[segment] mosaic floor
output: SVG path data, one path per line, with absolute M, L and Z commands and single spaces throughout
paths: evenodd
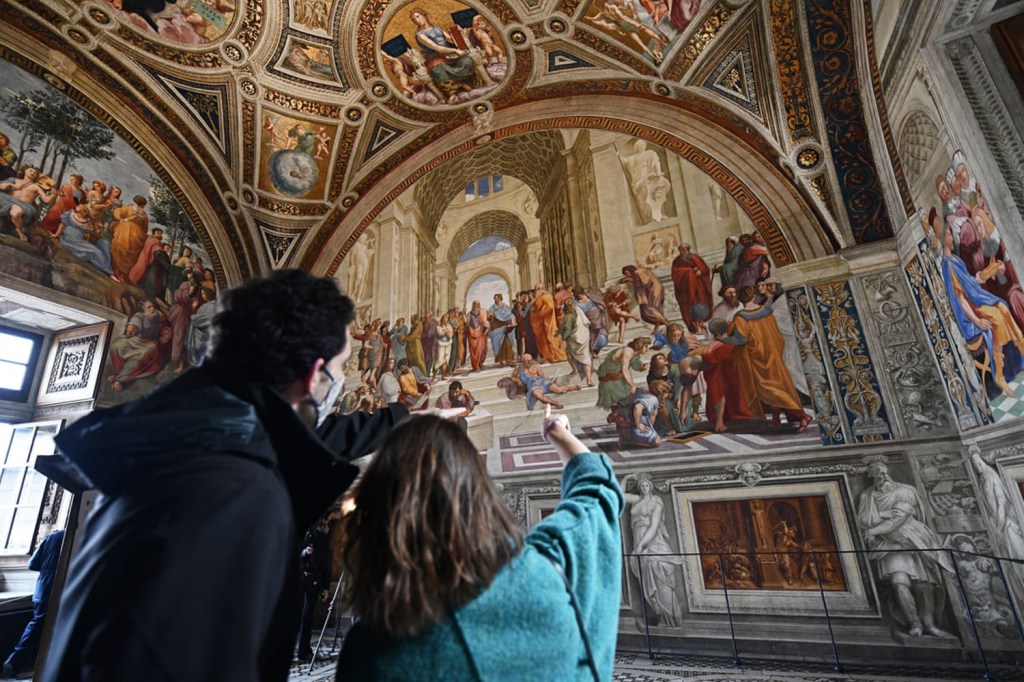
M 794 682 L 948 682 L 984 679 L 982 666 L 923 666 L 909 665 L 887 666 L 849 666 L 840 673 L 835 672 L 829 664 L 806 662 L 776 662 L 749 660 L 738 668 L 719 658 L 660 656 L 652 662 L 643 654 L 618 654 L 612 680 L 616 682 L 727 682 L 737 681 Z M 290 682 L 331 682 L 334 678 L 335 659 L 332 655 L 315 664 L 312 671 L 308 672 L 308 665 L 293 666 Z M 1024 680 L 1024 672 L 1006 667 L 992 667 L 993 679 L 1009 682 Z

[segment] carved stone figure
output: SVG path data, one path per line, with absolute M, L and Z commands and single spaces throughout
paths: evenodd
M 996 468 L 983 458 L 979 448 L 975 443 L 969 450 L 972 463 L 977 474 L 985 510 L 994 530 L 999 543 L 1011 558 L 1024 559 L 1024 533 L 1011 505 L 1009 490 Z M 1015 573 L 1024 581 L 1024 566 L 1014 564 Z
M 880 577 L 891 584 L 895 597 L 894 615 L 906 626 L 909 637 L 919 637 L 925 634 L 945 638 L 954 637 L 937 626 L 935 618 L 944 599 L 940 569 L 952 574 L 955 570 L 949 557 L 943 552 L 936 553 L 920 551 L 940 547 L 942 543 L 937 534 L 923 523 L 924 514 L 920 496 L 914 487 L 893 480 L 885 462 L 872 461 L 866 471 L 873 484 L 860 494 L 857 517 L 868 545 L 872 549 Z
M 677 594 L 675 567 L 683 563 L 683 556 L 666 556 L 674 552 L 668 542 L 668 535 L 664 520 L 665 511 L 663 501 L 654 494 L 654 487 L 649 474 L 628 474 L 621 482 L 624 492 L 630 479 L 636 480 L 639 494 L 625 492 L 625 498 L 630 507 L 630 521 L 633 539 L 631 553 L 643 555 L 647 554 L 664 556 L 640 557 L 626 557 L 634 575 L 641 579 L 644 598 L 655 615 L 657 626 L 677 627 L 682 624 L 682 608 Z

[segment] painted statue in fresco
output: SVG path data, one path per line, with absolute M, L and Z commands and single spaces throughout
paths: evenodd
M 416 5 L 392 18 L 384 32 L 380 53 L 385 74 L 402 94 L 421 105 L 449 105 L 473 100 L 495 88 L 505 77 L 507 69 L 507 52 L 502 38 L 492 25 L 475 10 L 460 3 L 449 1 L 431 3 L 429 7 Z M 446 26 L 434 21 L 445 15 L 452 23 Z
M 120 11 L 128 22 L 141 32 L 154 34 L 168 41 L 184 45 L 201 45 L 216 39 L 225 33 L 235 12 L 237 0 L 131 0 L 108 0 L 112 5 Z
M 671 197 L 671 183 L 664 169 L 661 156 L 655 149 L 648 148 L 647 141 L 638 139 L 631 143 L 631 153 L 619 155 L 628 184 L 635 209 L 642 223 L 659 222 L 677 216 Z
M 676 575 L 685 558 L 677 555 L 669 543 L 665 520 L 666 511 L 663 501 L 655 492 L 651 477 L 645 473 L 627 475 L 620 481 L 629 510 L 629 522 L 632 533 L 632 546 L 626 553 L 636 555 L 624 557 L 630 572 L 641 581 L 644 598 L 652 612 L 654 624 L 663 627 L 681 627 L 683 618 L 682 605 L 679 596 Z M 629 483 L 633 479 L 636 483 L 636 492 L 629 492 Z
M 949 638 L 954 636 L 938 626 L 938 618 L 946 602 L 941 573 L 955 574 L 955 569 L 946 553 L 917 551 L 941 547 L 941 538 L 925 524 L 922 501 L 916 489 L 912 486 L 894 481 L 885 462 L 875 461 L 868 465 L 867 474 L 872 483 L 860 495 L 857 512 L 858 523 L 876 562 L 880 577 L 891 584 L 894 595 L 893 612 L 910 637 L 931 636 Z

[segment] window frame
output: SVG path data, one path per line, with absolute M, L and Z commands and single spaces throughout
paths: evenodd
M 32 393 L 35 383 L 39 363 L 42 358 L 46 337 L 42 334 L 6 325 L 0 323 L 0 333 L 26 339 L 33 343 L 33 348 L 29 361 L 25 365 L 25 374 L 21 389 L 8 389 L 0 388 L 0 401 L 16 403 L 27 403 Z

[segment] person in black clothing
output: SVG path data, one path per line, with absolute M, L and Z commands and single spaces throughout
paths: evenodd
M 396 403 L 369 414 L 327 415 L 342 387 L 343 366 L 350 353 L 347 327 L 354 319 L 354 306 L 332 279 L 315 277 L 301 270 L 281 270 L 224 292 L 212 328 L 207 360 L 147 396 L 117 407 L 97 410 L 72 425 L 56 438 L 64 456 L 101 494 L 85 526 L 81 548 L 73 559 L 42 675 L 43 682 L 86 680 L 123 681 L 255 682 L 286 681 L 299 625 L 301 597 L 296 529 L 309 527 L 348 487 L 358 472 L 350 460 L 368 454 L 408 411 Z
M 304 596 L 300 625 L 297 656 L 300 661 L 309 661 L 313 654 L 311 643 L 313 614 L 319 601 L 325 603 L 330 599 L 331 561 L 330 532 L 332 523 L 340 517 L 339 508 L 333 508 L 306 532 L 300 557 L 301 561 Z
M 34 616 L 26 626 L 19 641 L 3 664 L 3 673 L 5 677 L 10 677 L 32 669 L 37 656 L 61 550 L 65 533 L 63 529 L 51 532 L 40 544 L 29 560 L 28 569 L 39 572 L 32 600 Z

